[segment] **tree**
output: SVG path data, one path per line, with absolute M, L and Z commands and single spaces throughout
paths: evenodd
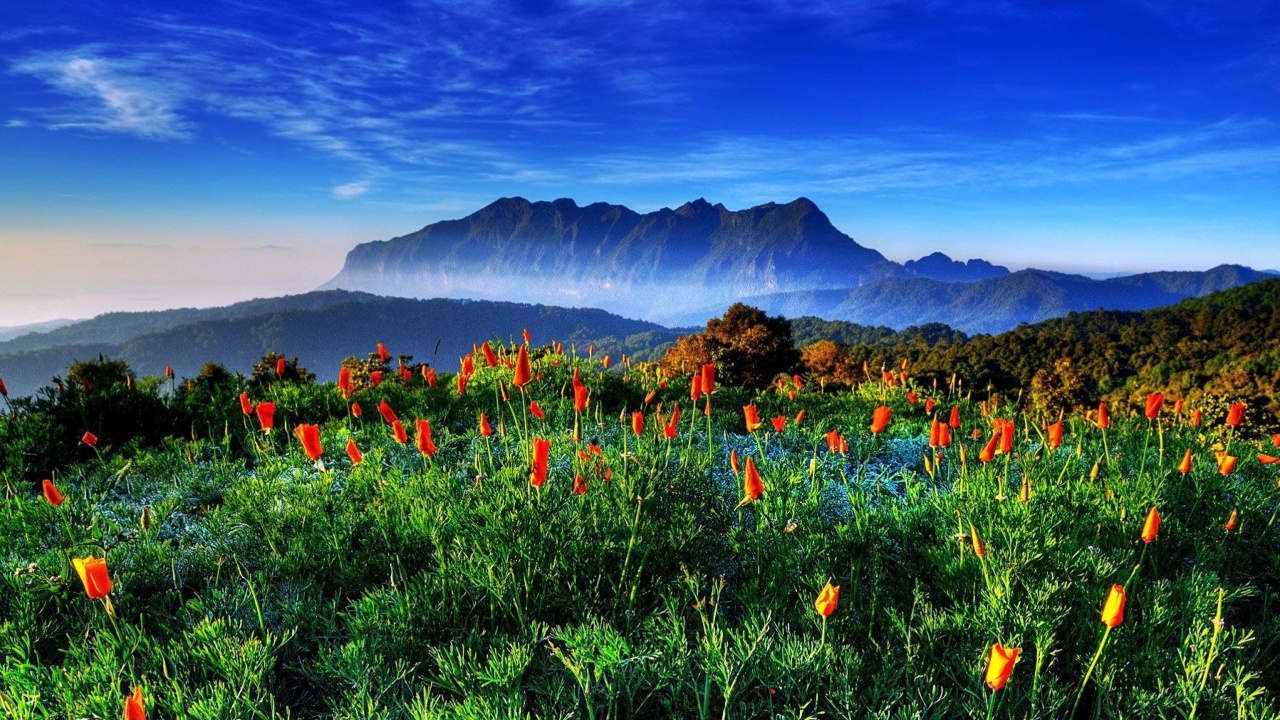
M 717 365 L 717 376 L 727 384 L 753 388 L 765 388 L 778 373 L 791 373 L 799 361 L 799 354 L 793 346 L 790 321 L 783 317 L 770 317 L 760 310 L 737 302 L 728 309 L 723 317 L 710 319 L 703 333 L 683 337 L 666 353 L 660 363 L 665 373 L 672 376 L 692 373 L 704 363 L 713 362 Z
M 849 355 L 847 348 L 830 340 L 821 340 L 801 349 L 801 362 L 807 373 L 822 384 L 834 384 L 844 386 L 852 385 L 856 380 L 857 368 Z

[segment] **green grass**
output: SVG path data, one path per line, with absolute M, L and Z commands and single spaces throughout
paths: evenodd
M 498 387 L 512 372 L 480 367 L 461 398 L 449 377 L 436 388 L 384 386 L 358 395 L 364 418 L 351 418 L 336 387 L 283 385 L 258 392 L 277 403 L 277 429 L 265 437 L 248 418 L 193 441 L 182 427 L 160 448 L 109 448 L 53 475 L 67 501 L 51 508 L 36 488 L 10 479 L 0 510 L 0 706 L 10 718 L 117 717 L 132 686 L 143 687 L 151 718 L 849 718 L 1068 718 L 1104 629 L 1099 615 L 1109 587 L 1130 577 L 1125 621 L 1112 632 L 1081 700 L 1077 717 L 1274 718 L 1280 684 L 1275 466 L 1258 465 L 1263 445 L 1214 427 L 1190 428 L 1165 411 L 1159 436 L 1145 418 L 1113 418 L 1105 460 L 1101 433 L 1081 418 L 1070 418 L 1061 450 L 1044 448 L 1038 419 L 1004 406 L 992 414 L 1016 421 L 1016 449 L 984 466 L 977 457 L 992 428 L 976 403 L 923 388 L 913 406 L 902 387 L 839 392 L 718 389 L 710 422 L 689 402 L 686 377 L 643 404 L 655 383 L 636 373 L 625 379 L 583 359 L 542 357 L 542 379 L 502 403 Z M 439 452 L 429 459 L 394 441 L 375 408 L 385 397 L 412 433 L 413 418 L 430 418 Z M 68 560 L 106 551 L 115 617 L 86 595 Z M 958 403 L 964 423 L 932 474 L 926 471 L 929 397 L 941 419 Z M 987 650 L 996 641 L 1022 649 L 1008 686 L 994 694 L 983 683 Z M 756 459 L 766 495 L 738 512 L 742 480 L 730 470 L 730 451 Z M 528 483 L 530 438 L 551 439 L 549 479 L 539 491 Z M 290 428 L 322 421 L 323 469 L 309 462 Z M 570 371 L 577 364 L 593 395 L 576 444 Z M 840 587 L 839 607 L 824 626 L 812 603 L 827 580 Z M 679 436 L 668 443 L 653 412 L 680 403 Z M 1139 528 L 1153 504 L 1164 518 L 1158 539 L 1144 549 Z M 1212 452 L 1228 444 L 1241 463 L 1232 477 L 1218 474 Z M 805 422 L 776 434 L 767 419 L 804 408 Z M 885 434 L 869 434 L 872 410 L 883 403 L 894 410 Z M 747 435 L 741 407 L 757 402 L 765 427 Z M 848 455 L 829 452 L 824 434 L 834 428 L 846 435 Z M 486 439 L 476 430 L 480 410 L 507 433 Z M 342 450 L 350 437 L 364 452 L 364 463 L 353 468 Z M 645 435 L 631 435 L 630 411 L 646 410 Z M 1174 467 L 1189 447 L 1198 463 L 1185 478 Z M 971 550 L 970 523 L 987 545 L 983 559 Z M 600 460 L 578 458 L 588 442 L 603 448 Z M 548 412 L 545 421 L 527 415 L 527 398 Z M 578 471 L 590 482 L 585 495 L 571 492 Z M 1223 531 L 1232 509 L 1240 510 L 1237 532 Z M 1220 588 L 1222 631 L 1214 634 Z M 1024 477 L 1033 497 L 1018 501 Z

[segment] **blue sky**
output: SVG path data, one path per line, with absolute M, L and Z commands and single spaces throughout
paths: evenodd
M 501 196 L 623 203 L 643 212 L 701 197 L 735 208 L 807 195 L 857 241 L 900 261 L 936 250 L 1008 264 L 1093 272 L 1204 268 L 1226 261 L 1271 268 L 1280 265 L 1280 5 L 1274 2 L 937 2 L 760 0 L 725 3 L 642 1 L 309 3 L 54 1 L 0 7 L 0 246 L 4 252 L 0 325 L 126 309 L 208 304 L 309 289 L 334 275 L 353 243 L 404 234 L 438 219 L 461 216 Z

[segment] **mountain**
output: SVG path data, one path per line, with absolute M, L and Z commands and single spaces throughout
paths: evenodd
M 6 341 L 23 335 L 35 333 L 45 333 L 56 329 L 63 326 L 71 324 L 78 321 L 71 319 L 57 319 L 53 320 L 16 326 L 0 327 L 0 342 Z
M 1202 272 L 1158 272 L 1095 280 L 1084 276 L 1037 270 L 1026 270 L 978 281 L 958 283 L 919 278 L 883 278 L 853 288 L 772 294 L 744 301 L 772 313 L 793 317 L 811 314 L 831 320 L 844 320 L 865 325 L 883 325 L 897 329 L 939 322 L 968 333 L 999 333 L 1023 323 L 1033 323 L 1074 312 L 1100 309 L 1141 310 L 1174 304 L 1178 301 L 1267 279 L 1270 275 L 1239 266 L 1224 265 Z
M 947 282 L 968 282 L 1009 275 L 1010 271 L 1007 267 L 996 265 L 981 259 L 970 259 L 967 263 L 953 260 L 948 256 L 940 252 L 936 252 L 917 260 L 911 260 L 904 263 L 903 267 L 910 274 L 929 279 Z
M 597 309 L 573 309 L 503 302 L 444 299 L 421 300 L 329 291 L 197 311 L 179 310 L 143 314 L 117 313 L 78 323 L 86 328 L 63 328 L 72 342 L 0 354 L 0 374 L 14 395 L 29 395 L 77 360 L 94 359 L 100 354 L 129 362 L 137 373 L 159 375 L 170 365 L 179 377 L 195 376 L 206 361 L 218 362 L 233 371 L 247 372 L 264 355 L 273 351 L 298 356 L 300 364 L 324 380 L 335 379 L 342 359 L 371 352 L 380 341 L 394 354 L 407 354 L 444 370 L 456 370 L 459 357 L 471 351 L 471 342 L 487 339 L 508 342 L 529 328 L 535 343 L 557 340 L 566 345 L 596 343 L 598 353 L 636 353 L 639 359 L 675 340 L 678 332 L 647 322 L 623 318 Z M 138 334 L 118 340 L 140 326 Z M 107 340 L 91 340 L 93 332 Z
M 416 297 L 437 296 L 509 300 L 598 307 L 652 320 L 670 321 L 686 310 L 707 305 L 723 306 L 744 297 L 768 293 L 856 286 L 874 279 L 904 274 L 901 267 L 837 230 L 813 202 L 803 197 L 787 204 L 770 203 L 735 212 L 702 199 L 642 215 L 620 205 L 597 203 L 581 207 L 570 199 L 534 202 L 517 197 L 503 198 L 462 219 L 437 222 L 402 237 L 359 245 L 349 252 L 341 272 L 321 289 L 346 289 Z

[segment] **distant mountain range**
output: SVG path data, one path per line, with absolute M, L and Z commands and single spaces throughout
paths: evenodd
M 737 212 L 702 199 L 641 215 L 621 205 L 597 203 L 581 207 L 569 199 L 536 202 L 505 197 L 464 218 L 433 223 L 410 235 L 358 245 L 348 255 L 342 271 L 322 287 L 413 297 L 460 297 L 594 307 L 670 325 L 699 324 L 738 300 L 793 317 L 807 315 L 898 328 L 939 321 L 969 333 L 991 333 L 1075 311 L 1098 309 L 1146 309 L 1263 279 L 1273 275 L 1237 266 L 1223 266 L 1202 272 L 1151 273 L 1097 280 L 1083 276 L 1038 270 L 1013 271 L 978 258 L 961 263 L 940 252 L 898 265 L 839 231 L 813 202 L 803 197 L 786 204 L 769 203 Z

